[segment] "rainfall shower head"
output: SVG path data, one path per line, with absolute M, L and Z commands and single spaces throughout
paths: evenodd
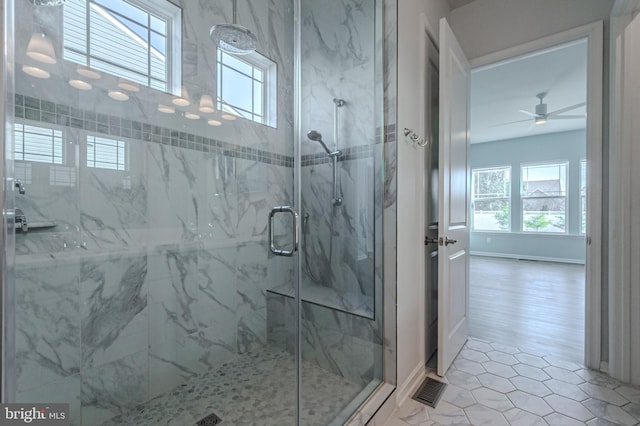
M 307 136 L 310 140 L 315 141 L 320 143 L 327 153 L 329 155 L 333 154 L 332 153 L 323 141 L 321 133 L 315 130 L 312 130 L 307 133 Z
M 236 24 L 237 10 L 236 0 L 233 0 L 233 24 L 226 23 L 214 25 L 210 31 L 210 37 L 218 48 L 225 52 L 237 55 L 245 55 L 255 51 L 257 44 L 257 37 L 248 29 L 240 25 Z
M 251 31 L 246 28 L 236 24 L 219 24 L 213 26 L 210 32 L 210 36 L 218 48 L 225 52 L 240 55 L 248 54 L 254 51 L 257 45 L 257 38 Z
M 64 4 L 65 0 L 30 0 L 31 3 L 36 6 L 59 6 L 63 4 Z

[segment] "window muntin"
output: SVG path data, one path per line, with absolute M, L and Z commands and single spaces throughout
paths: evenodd
M 555 162 L 551 163 L 522 165 L 521 172 L 522 230 L 528 232 L 561 233 L 567 232 L 566 216 L 567 208 L 567 162 Z
M 275 87 L 274 89 L 276 66 L 272 61 L 256 52 L 242 57 L 238 57 L 218 49 L 217 54 L 217 106 L 220 111 L 242 117 L 258 123 L 265 124 L 275 127 L 275 120 L 272 115 L 275 111 Z
M 580 231 L 581 235 L 586 233 L 586 223 L 587 205 L 586 201 L 587 197 L 587 164 L 586 160 L 581 160 L 580 163 L 580 219 L 581 217 Z
M 481 169 L 474 169 L 472 172 L 472 205 L 473 211 L 472 218 L 474 231 L 510 231 L 511 181 L 511 167 L 506 167 L 501 167 Z
M 14 129 L 15 143 L 14 154 L 16 160 L 46 163 L 53 164 L 62 164 L 64 151 L 63 138 L 63 132 L 60 130 L 34 126 L 25 124 L 15 123 Z
M 87 138 L 87 167 L 123 171 L 127 169 L 127 143 L 124 141 L 111 139 L 89 135 Z
M 165 0 L 67 0 L 64 6 L 64 59 L 156 89 L 168 92 L 176 92 L 176 87 L 180 88 L 181 56 L 181 13 L 179 8 Z

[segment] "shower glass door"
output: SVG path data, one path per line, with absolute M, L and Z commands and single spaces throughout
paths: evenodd
M 19 0 L 4 2 L 7 22 L 15 22 L 15 31 L 6 30 L 10 49 L 7 63 L 14 64 L 13 82 L 5 88 L 7 177 L 11 184 L 6 207 L 12 214 L 7 234 L 15 237 L 15 246 L 4 246 L 5 259 L 15 270 L 4 270 L 3 401 L 26 403 L 68 403 L 72 425 L 192 425 L 205 418 L 214 425 L 214 415 L 226 424 L 297 425 L 296 320 L 280 323 L 290 313 L 273 301 L 272 290 L 287 287 L 286 307 L 295 306 L 296 257 L 274 256 L 269 250 L 269 214 L 273 206 L 293 206 L 294 182 L 294 9 L 292 1 L 257 2 L 218 0 L 207 2 L 155 0 L 68 0 L 57 6 Z M 256 50 L 246 56 L 217 49 L 209 34 L 212 25 L 237 21 L 257 34 Z M 293 236 L 291 215 L 277 214 L 273 221 L 274 246 L 289 251 Z
M 68 403 L 71 425 L 192 425 L 204 419 L 207 424 L 314 425 L 343 424 L 383 380 L 383 318 L 382 217 L 384 184 L 383 163 L 383 1 L 342 0 L 213 0 L 206 2 L 167 0 L 4 0 L 4 108 L 5 208 L 3 291 L 3 403 Z M 230 40 L 210 28 L 225 23 L 237 37 L 237 23 L 256 35 L 255 51 L 239 55 Z

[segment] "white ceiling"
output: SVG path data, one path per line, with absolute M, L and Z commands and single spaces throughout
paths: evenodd
M 471 84 L 471 143 L 477 143 L 573 130 L 585 128 L 586 119 L 568 119 L 550 120 L 545 124 L 534 125 L 534 119 L 518 111 L 521 110 L 535 112 L 535 106 L 539 101 L 536 97 L 537 93 L 548 92 L 545 101 L 548 113 L 586 101 L 586 80 L 587 44 L 585 40 L 572 43 L 508 61 L 499 65 L 480 69 L 472 73 Z M 586 108 L 582 107 L 563 113 L 567 115 L 586 114 Z M 526 120 L 518 123 L 506 124 L 519 120 Z

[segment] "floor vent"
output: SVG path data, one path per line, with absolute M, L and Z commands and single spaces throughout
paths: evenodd
M 422 384 L 412 398 L 415 400 L 431 407 L 435 408 L 447 385 L 447 384 L 433 379 L 428 377 Z
M 196 426 L 211 426 L 220 424 L 223 421 L 214 413 L 213 413 L 200 420 L 196 423 Z

